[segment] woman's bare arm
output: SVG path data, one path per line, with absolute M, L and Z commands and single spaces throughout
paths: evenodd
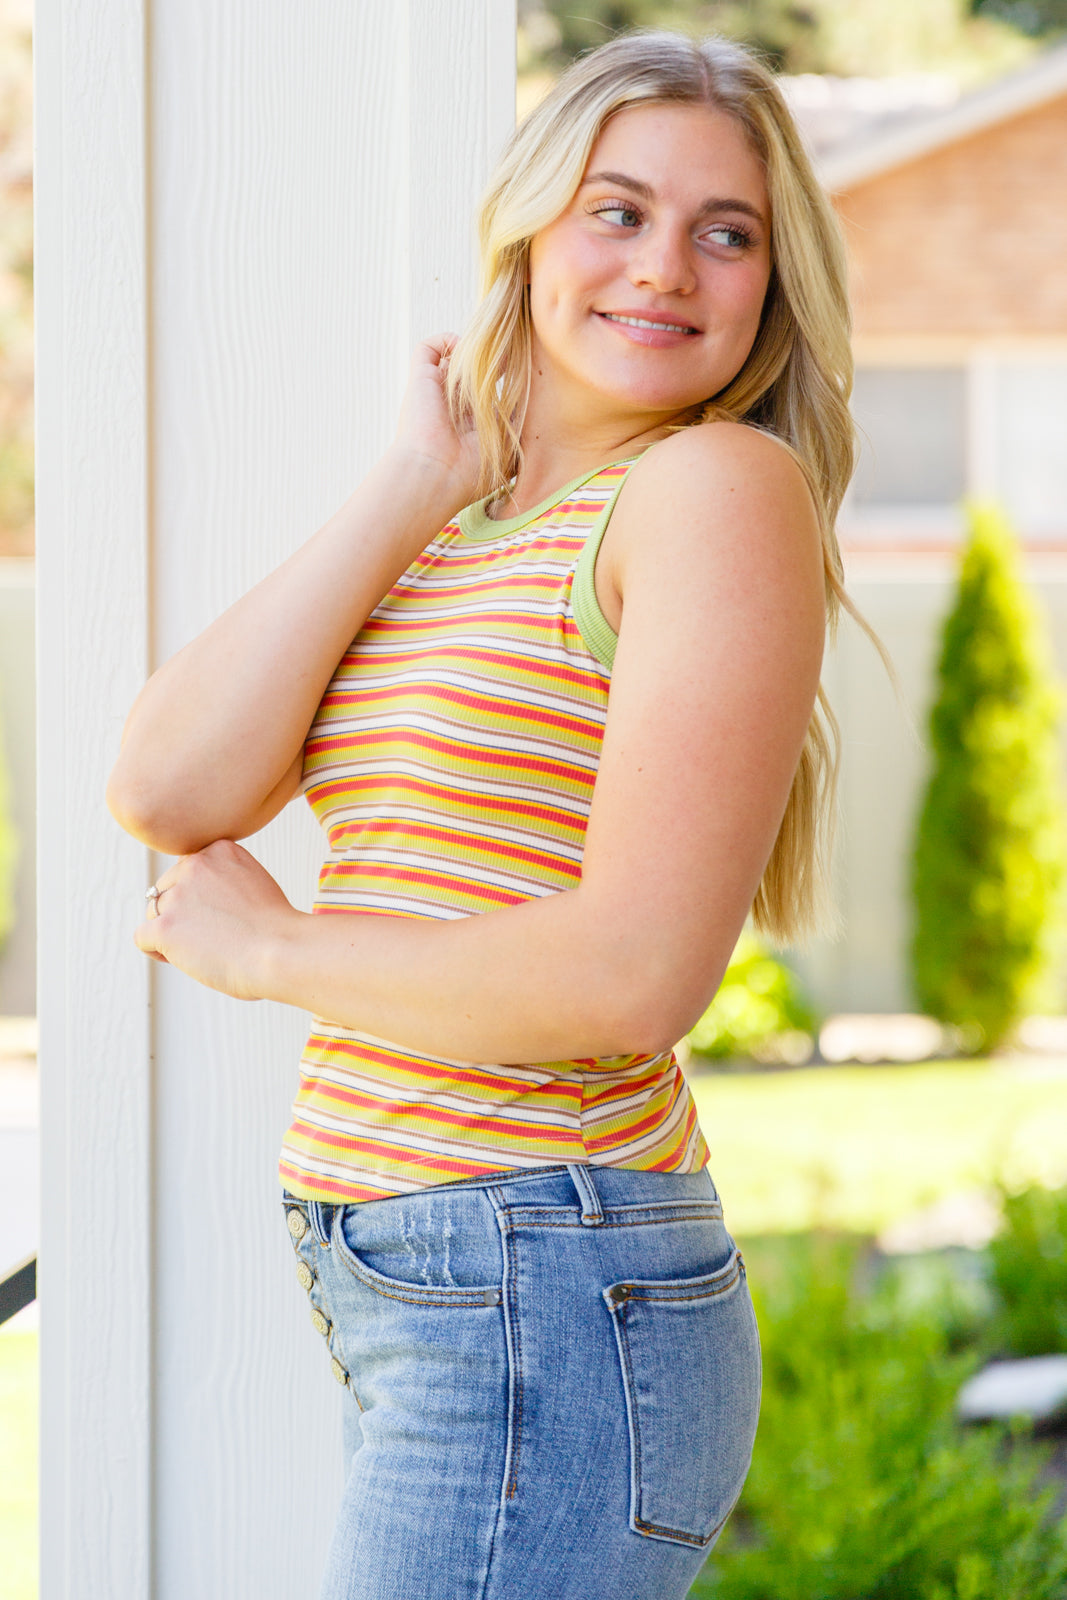
M 665 1049 L 694 1023 L 719 983 L 774 841 L 809 721 L 818 679 L 824 632 L 822 565 L 815 515 L 800 471 L 780 447 L 749 429 L 718 424 L 674 436 L 634 469 L 611 526 L 624 610 L 580 887 L 484 915 L 439 923 L 359 915 L 312 917 L 295 911 L 248 853 L 226 844 L 179 863 L 164 876 L 160 915 L 138 929 L 138 942 L 212 986 L 243 997 L 272 997 L 416 1049 L 482 1062 L 549 1060 Z
M 108 790 L 108 806 L 125 829 L 162 853 L 190 854 L 219 839 L 240 839 L 258 830 L 289 800 L 299 784 L 303 741 L 339 659 L 371 611 L 415 557 L 473 492 L 477 459 L 470 437 L 456 438 L 443 407 L 441 353 L 445 340 L 417 348 L 397 440 L 342 508 L 291 557 L 155 673 L 132 707 Z

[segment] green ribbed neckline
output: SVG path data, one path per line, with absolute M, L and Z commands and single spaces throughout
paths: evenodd
M 576 565 L 572 591 L 573 614 L 580 633 L 591 654 L 610 672 L 613 666 L 617 635 L 601 610 L 595 591 L 595 563 L 622 484 L 624 477 L 591 528 Z M 576 490 L 610 467 L 634 463 L 644 451 L 602 464 L 592 471 L 581 475 L 554 491 L 532 509 L 515 517 L 497 521 L 486 516 L 486 508 L 493 496 L 488 496 L 464 509 L 457 520 L 461 538 L 473 541 L 489 541 L 518 531 L 561 503 Z
M 636 454 L 600 464 L 590 471 L 581 474 L 559 488 L 550 492 L 542 501 L 530 510 L 508 519 L 496 520 L 487 516 L 486 507 L 497 495 L 491 494 L 465 508 L 457 519 L 461 537 L 476 541 L 489 540 L 516 532 L 561 503 L 578 488 L 587 483 L 609 467 L 620 465 L 638 459 Z

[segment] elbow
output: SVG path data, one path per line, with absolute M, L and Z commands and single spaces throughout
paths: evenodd
M 194 853 L 212 841 L 195 834 L 160 793 L 156 786 L 139 781 L 120 758 L 110 777 L 106 792 L 106 804 L 117 823 L 132 837 L 160 854 L 178 856 Z
M 608 1028 L 613 1048 L 603 1054 L 636 1054 L 653 1056 L 667 1053 L 690 1032 L 705 1011 L 721 980 L 721 972 L 710 985 L 707 977 L 696 983 L 680 980 L 678 971 L 654 972 L 646 965 L 640 976 L 616 979 L 612 987 L 614 996 Z
M 669 1053 L 691 1029 L 698 1017 L 681 1017 L 677 1006 L 665 1003 L 658 1005 L 652 1004 L 634 1017 L 625 1035 L 630 1041 L 625 1053 L 653 1056 Z

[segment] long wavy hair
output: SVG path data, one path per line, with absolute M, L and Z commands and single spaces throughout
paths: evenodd
M 698 41 L 668 32 L 642 32 L 617 38 L 577 61 L 515 131 L 502 154 L 480 207 L 481 297 L 475 314 L 451 355 L 447 389 L 454 416 L 472 419 L 483 451 L 483 494 L 504 491 L 522 463 L 521 434 L 529 394 L 532 340 L 527 283 L 530 240 L 567 208 L 578 188 L 594 145 L 609 118 L 627 106 L 661 103 L 714 107 L 735 118 L 763 165 L 770 204 L 772 269 L 757 336 L 743 367 L 722 391 L 708 399 L 698 420 L 728 419 L 759 427 L 787 445 L 805 474 L 821 521 L 828 632 L 832 639 L 842 606 L 864 624 L 844 591 L 835 520 L 854 466 L 854 429 L 848 406 L 853 370 L 844 247 L 836 216 L 815 175 L 774 77 L 749 50 L 717 36 Z M 838 759 L 838 726 L 821 686 L 782 821 L 752 907 L 754 925 L 776 943 L 791 943 L 824 922 L 830 902 L 828 878 Z

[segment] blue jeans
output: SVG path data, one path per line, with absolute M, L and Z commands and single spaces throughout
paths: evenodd
M 300 1276 L 344 1397 L 347 1480 L 324 1577 L 322 1600 L 671 1600 L 685 1596 L 740 1492 L 748 1468 L 759 1409 L 760 1346 L 744 1271 L 708 1172 L 677 1174 L 570 1165 L 466 1181 L 367 1203 L 333 1206 L 284 1198 Z

